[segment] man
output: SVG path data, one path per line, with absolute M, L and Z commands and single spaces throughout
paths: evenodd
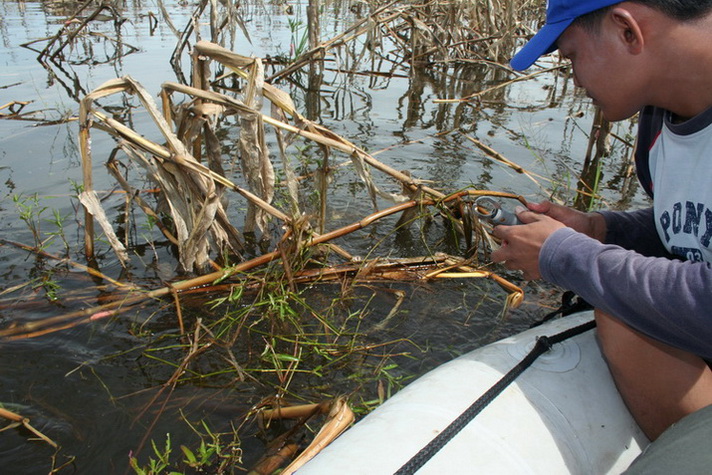
M 594 306 L 600 343 L 620 393 L 643 431 L 652 441 L 676 421 L 712 404 L 712 373 L 706 361 L 712 361 L 712 139 L 712 0 L 549 0 L 546 26 L 511 60 L 514 69 L 526 69 L 541 56 L 556 49 L 572 63 L 575 85 L 583 87 L 608 120 L 623 120 L 641 111 L 636 159 L 638 175 L 646 191 L 653 197 L 653 208 L 627 213 L 617 212 L 583 213 L 547 202 L 532 205 L 518 213 L 522 226 L 496 226 L 494 232 L 503 245 L 491 257 L 511 269 L 521 269 L 526 279 L 542 278 L 576 292 Z

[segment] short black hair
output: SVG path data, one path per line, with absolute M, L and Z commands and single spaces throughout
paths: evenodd
M 686 21 L 696 19 L 704 16 L 712 10 L 712 0 L 631 0 L 632 2 L 645 5 L 660 11 L 672 18 L 682 21 Z
M 688 21 L 703 17 L 712 11 L 712 0 L 628 0 L 634 3 L 641 4 L 657 10 L 672 18 L 681 21 Z M 578 17 L 571 23 L 589 30 L 596 30 L 608 11 L 616 5 L 611 5 Z

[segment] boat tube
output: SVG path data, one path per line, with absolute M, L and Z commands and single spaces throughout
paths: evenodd
M 418 466 L 417 474 L 492 473 L 545 474 L 610 474 L 623 472 L 647 444 L 648 440 L 631 416 L 618 393 L 597 343 L 594 328 L 555 344 L 540 356 L 440 449 Z M 440 366 L 414 381 L 348 430 L 299 470 L 297 474 L 392 474 L 398 471 L 528 355 L 542 336 L 551 337 L 593 320 L 593 313 L 588 311 L 558 319 L 475 350 Z

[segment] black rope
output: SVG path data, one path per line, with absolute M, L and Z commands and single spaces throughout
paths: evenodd
M 546 315 L 539 320 L 531 324 L 529 328 L 533 328 L 542 324 L 552 319 L 558 315 L 565 316 L 581 311 L 593 309 L 593 306 L 572 291 L 565 291 L 562 295 L 562 304 L 558 309 Z
M 538 337 L 534 348 L 514 367 L 467 409 L 444 430 L 400 468 L 395 474 L 399 475 L 412 474 L 416 472 L 483 410 L 486 406 L 534 362 L 539 356 L 551 349 L 553 345 L 592 329 L 595 327 L 595 319 L 585 323 L 549 337 L 545 336 Z

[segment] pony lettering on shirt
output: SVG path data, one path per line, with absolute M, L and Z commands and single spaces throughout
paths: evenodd
M 682 123 L 674 124 L 670 119 L 670 114 L 665 114 L 661 129 L 653 141 L 648 153 L 651 178 L 654 195 L 653 203 L 657 229 L 662 242 L 671 253 L 684 259 L 699 262 L 712 262 L 712 185 L 704 178 L 712 175 L 712 114 L 706 113 Z
M 661 238 L 671 252 L 676 255 L 692 261 L 705 261 L 701 248 L 683 247 L 674 245 L 667 246 L 676 236 L 682 233 L 696 239 L 702 248 L 709 248 L 712 237 L 712 211 L 702 203 L 694 203 L 687 200 L 684 204 L 679 202 L 672 204 L 672 210 L 664 210 L 658 218 L 659 228 L 662 232 Z

